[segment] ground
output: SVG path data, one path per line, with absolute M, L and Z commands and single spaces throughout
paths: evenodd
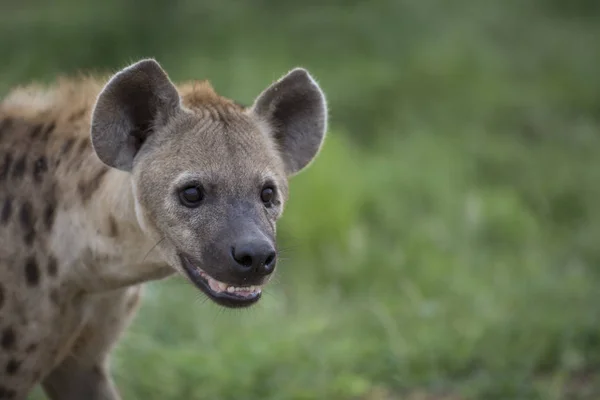
M 115 69 L 142 56 L 158 56 L 175 79 L 211 78 L 217 90 L 244 103 L 282 70 L 301 64 L 308 67 L 328 94 L 332 118 L 329 138 L 318 162 L 291 182 L 291 199 L 279 230 L 286 255 L 277 279 L 260 306 L 239 313 L 217 309 L 180 278 L 150 285 L 139 316 L 119 347 L 112 365 L 124 398 L 171 399 L 438 399 L 595 399 L 600 397 L 600 288 L 600 184 L 600 81 L 599 10 L 596 1 L 510 0 L 503 2 L 472 0 L 383 1 L 375 8 L 368 2 L 330 1 L 327 6 L 312 3 L 253 1 L 252 6 L 233 1 L 156 2 L 141 13 L 131 1 L 117 9 L 115 0 L 92 6 L 65 0 L 58 5 L 21 8 L 14 14 L 0 13 L 0 33 L 15 39 L 0 42 L 0 52 L 12 61 L 0 67 L 0 89 L 31 78 L 50 79 L 57 73 L 85 67 Z

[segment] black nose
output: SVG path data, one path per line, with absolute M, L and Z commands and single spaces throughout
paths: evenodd
M 263 276 L 271 274 L 275 268 L 276 260 L 276 253 L 272 244 L 265 240 L 261 240 L 259 241 L 248 241 L 236 244 L 232 249 L 232 256 L 236 263 L 236 266 L 239 271 L 246 273 L 252 273 Z

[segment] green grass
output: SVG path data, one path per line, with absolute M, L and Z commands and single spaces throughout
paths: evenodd
M 7 60 L 0 69 L 0 91 L 30 79 L 44 80 L 80 69 L 115 69 L 141 56 L 157 56 L 175 79 L 210 78 L 218 90 L 248 104 L 269 82 L 296 65 L 308 66 L 327 92 L 331 111 L 331 131 L 318 161 L 291 181 L 291 198 L 279 227 L 284 258 L 274 283 L 259 306 L 245 311 L 225 311 L 208 302 L 180 277 L 148 285 L 143 308 L 113 356 L 113 369 L 124 399 L 426 399 L 424 392 L 433 399 L 600 399 L 600 134 L 600 10 L 594 1 L 527 0 L 387 1 L 274 2 L 208 1 L 155 2 L 139 11 L 132 2 L 106 1 L 103 6 L 63 0 L 51 6 L 41 3 L 0 13 L 0 35 L 16 39 L 0 41 L 0 50 Z

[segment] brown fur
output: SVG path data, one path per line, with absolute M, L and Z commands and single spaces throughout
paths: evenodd
M 108 373 L 108 355 L 137 308 L 141 283 L 183 271 L 175 251 L 186 251 L 203 262 L 219 240 L 226 220 L 256 211 L 251 227 L 274 237 L 275 221 L 281 214 L 287 194 L 287 177 L 293 173 L 286 155 L 294 150 L 277 141 L 275 133 L 281 124 L 269 120 L 269 114 L 258 114 L 218 95 L 207 82 L 189 82 L 178 87 L 182 111 L 172 115 L 157 110 L 153 134 L 146 139 L 130 171 L 110 164 L 108 148 L 122 149 L 100 139 L 96 132 L 112 136 L 121 126 L 103 132 L 102 118 L 106 115 L 109 126 L 127 108 L 101 91 L 112 81 L 90 77 L 62 79 L 49 88 L 33 85 L 16 88 L 0 104 L 0 399 L 24 399 L 34 385 L 41 382 L 50 399 L 119 399 Z M 187 223 L 191 211 L 167 202 L 174 179 L 183 179 L 187 174 L 202 174 L 203 182 L 225 200 L 204 212 L 202 228 Z M 280 192 L 277 207 L 263 211 L 252 186 L 264 178 L 272 179 Z M 315 156 L 325 131 L 325 107 L 323 98 L 319 144 L 303 158 L 310 159 Z M 125 85 L 140 77 L 140 62 Z M 93 144 L 90 140 L 91 119 L 100 122 L 92 128 Z M 228 207 L 233 204 L 244 204 L 243 209 Z M 157 65 L 151 64 L 151 74 L 157 73 Z M 212 271 L 218 276 L 225 267 Z

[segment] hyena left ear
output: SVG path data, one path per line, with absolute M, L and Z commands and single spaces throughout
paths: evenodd
M 287 174 L 293 175 L 305 168 L 317 155 L 322 145 L 327 129 L 327 104 L 323 92 L 307 70 L 300 68 L 295 68 L 260 94 L 255 101 L 250 111 L 269 125 L 271 135 L 277 144 L 285 165 Z

